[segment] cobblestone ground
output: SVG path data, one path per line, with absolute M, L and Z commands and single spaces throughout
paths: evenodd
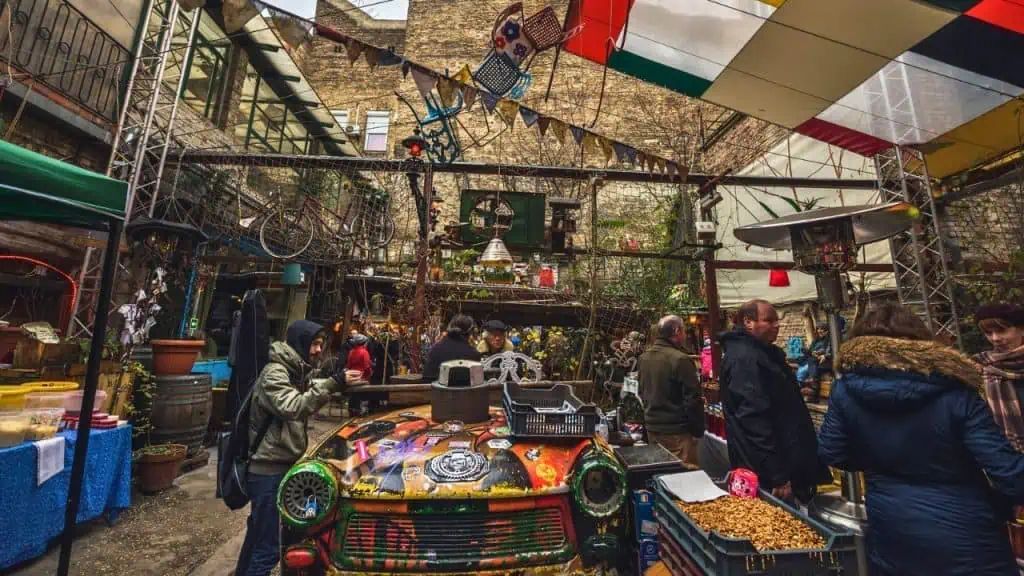
M 134 492 L 131 508 L 123 512 L 117 525 L 110 527 L 101 519 L 80 527 L 73 550 L 71 575 L 150 576 L 226 576 L 232 573 L 244 533 L 247 509 L 231 512 L 215 496 L 216 470 L 216 450 L 212 448 L 210 462 L 204 467 L 179 477 L 172 488 L 158 495 L 148 496 Z M 45 556 L 14 569 L 11 573 L 20 576 L 49 576 L 56 573 L 60 546 L 53 545 Z M 310 420 L 311 441 L 317 440 L 335 429 L 341 418 L 326 420 Z

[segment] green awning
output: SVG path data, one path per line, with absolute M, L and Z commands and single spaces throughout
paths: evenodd
M 124 220 L 127 189 L 127 183 L 37 153 L 0 139 L 0 220 L 27 220 L 103 229 L 112 220 Z

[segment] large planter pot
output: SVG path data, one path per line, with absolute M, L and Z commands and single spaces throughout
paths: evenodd
M 186 456 L 187 447 L 179 444 L 169 444 L 158 446 L 153 446 L 145 448 L 139 462 L 138 474 L 139 490 L 147 494 L 153 494 L 170 488 L 178 474 L 182 462 Z
M 201 340 L 153 340 L 151 344 L 153 357 L 152 364 L 152 374 L 163 376 L 176 376 L 189 374 L 200 352 L 205 347 L 205 342 Z

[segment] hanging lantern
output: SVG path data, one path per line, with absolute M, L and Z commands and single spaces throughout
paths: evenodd
M 783 269 L 771 269 L 769 277 L 769 287 L 790 287 L 790 281 L 787 270 Z
M 488 267 L 509 266 L 513 263 L 513 259 L 505 244 L 501 239 L 496 237 L 491 240 L 479 258 L 478 264 Z

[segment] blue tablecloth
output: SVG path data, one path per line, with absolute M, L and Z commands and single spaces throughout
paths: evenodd
M 60 433 L 65 436 L 65 470 L 36 487 L 37 451 L 32 443 L 0 450 L 0 570 L 45 553 L 49 542 L 63 531 L 70 476 L 77 435 L 73 430 Z M 82 493 L 77 516 L 79 523 L 95 518 L 106 512 L 116 512 L 129 507 L 131 498 L 131 426 L 123 426 L 116 429 L 91 431 Z

